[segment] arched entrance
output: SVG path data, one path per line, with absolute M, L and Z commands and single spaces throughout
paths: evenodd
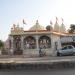
M 35 49 L 36 47 L 36 42 L 35 38 L 31 36 L 27 36 L 24 40 L 24 49 Z
M 14 36 L 14 52 L 12 53 L 17 54 L 22 54 L 21 45 L 21 36 Z
M 40 46 L 43 50 L 44 47 L 44 49 L 52 47 L 51 46 L 51 41 L 50 37 L 49 37 L 45 35 L 43 37 L 42 35 L 39 39 L 39 48 Z

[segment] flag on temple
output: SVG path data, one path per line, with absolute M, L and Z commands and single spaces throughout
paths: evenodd
M 63 18 L 61 18 L 62 22 L 64 21 Z
M 25 20 L 23 18 L 23 24 L 26 24 Z
M 53 24 L 51 20 L 50 22 L 51 26 Z
M 58 19 L 56 16 L 56 22 L 57 24 Z
M 63 25 L 63 20 L 64 22 L 63 18 L 61 18 L 62 22 Z
M 58 18 L 56 16 L 56 21 L 58 21 Z

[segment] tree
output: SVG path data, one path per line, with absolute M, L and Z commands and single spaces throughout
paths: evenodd
M 70 29 L 68 29 L 69 33 L 71 33 L 75 32 L 75 24 L 71 24 L 70 27 Z
M 51 31 L 52 29 L 52 28 L 49 24 L 47 27 L 46 25 L 46 30 Z
M 2 40 L 0 40 L 0 48 L 1 50 L 4 46 L 4 44 Z

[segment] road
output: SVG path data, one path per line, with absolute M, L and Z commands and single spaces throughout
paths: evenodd
M 75 75 L 75 68 L 71 69 L 67 69 L 55 70 L 2 70 L 0 71 L 0 75 Z

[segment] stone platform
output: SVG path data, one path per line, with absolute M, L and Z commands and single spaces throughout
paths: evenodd
M 75 68 L 75 56 L 66 56 L 64 57 L 44 57 L 30 58 L 21 57 L 11 58 L 0 58 L 0 69 L 14 69 L 15 70 L 16 69 L 20 69 L 31 70 L 35 69 L 33 70 L 40 69 L 56 69 L 69 68 Z

